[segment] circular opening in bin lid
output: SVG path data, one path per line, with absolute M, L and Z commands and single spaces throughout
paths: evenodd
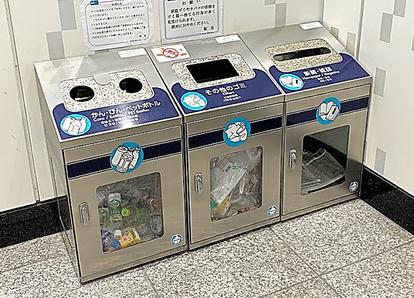
M 121 80 L 119 84 L 120 89 L 128 93 L 136 93 L 140 91 L 143 87 L 142 83 L 137 79 L 133 78 L 126 78 L 122 80 Z
M 85 102 L 91 100 L 94 96 L 95 95 L 94 90 L 87 86 L 77 86 L 73 88 L 72 88 L 70 92 L 70 97 L 74 100 L 78 102 Z

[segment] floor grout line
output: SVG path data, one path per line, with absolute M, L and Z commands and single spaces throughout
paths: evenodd
M 332 286 L 331 285 L 328 281 L 323 278 L 323 274 L 321 274 L 318 278 L 334 292 L 334 293 L 338 295 L 338 297 L 343 298 L 344 296 L 340 294 L 341 293 L 336 290 L 338 289 L 336 289 Z
M 277 293 L 291 288 L 302 284 L 308 281 L 316 279 L 319 277 L 318 274 L 299 254 L 278 235 L 276 233 L 269 225 L 268 229 L 270 229 L 271 233 L 275 235 L 287 248 L 289 250 L 295 255 L 316 275 L 297 283 L 295 283 L 286 287 L 280 289 L 274 292 L 272 292 L 263 296 L 260 296 L 260 298 L 264 298 Z
M 143 269 L 144 274 L 149 283 L 150 283 L 151 287 L 156 295 L 156 297 L 161 297 L 161 296 L 156 289 L 154 284 L 148 274 L 146 270 L 146 269 L 147 268 Z
M 343 269 L 347 267 L 349 267 L 367 260 L 374 258 L 378 256 L 392 251 L 407 245 L 414 243 L 414 239 L 410 241 L 406 242 L 380 252 L 372 255 L 350 263 L 341 267 L 321 273 L 320 276 L 327 275 L 336 271 L 342 270 Z

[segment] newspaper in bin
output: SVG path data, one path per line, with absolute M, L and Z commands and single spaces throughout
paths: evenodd
M 314 191 L 321 189 L 345 177 L 345 170 L 341 164 L 325 149 L 320 149 L 314 153 L 305 151 L 303 155 L 302 176 L 302 194 L 307 194 Z

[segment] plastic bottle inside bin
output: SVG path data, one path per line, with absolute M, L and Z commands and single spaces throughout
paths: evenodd
M 121 204 L 122 199 L 121 198 L 121 194 L 119 193 L 110 193 L 108 196 L 108 203 L 110 215 L 110 221 L 111 229 L 114 230 L 120 230 L 123 228 L 123 224 Z

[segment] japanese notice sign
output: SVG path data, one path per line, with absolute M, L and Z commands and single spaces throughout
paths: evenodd
M 152 0 L 83 0 L 81 3 L 81 11 L 85 43 L 88 48 L 92 50 L 98 50 L 128 46 L 149 42 L 152 37 Z
M 164 42 L 183 40 L 187 40 L 197 38 L 202 38 L 220 35 L 222 34 L 222 14 L 223 0 L 161 0 L 161 8 L 162 38 Z
M 190 58 L 190 55 L 182 44 L 177 44 L 179 45 L 170 45 L 163 47 L 152 48 L 151 50 L 156 58 L 160 63 L 182 59 Z

